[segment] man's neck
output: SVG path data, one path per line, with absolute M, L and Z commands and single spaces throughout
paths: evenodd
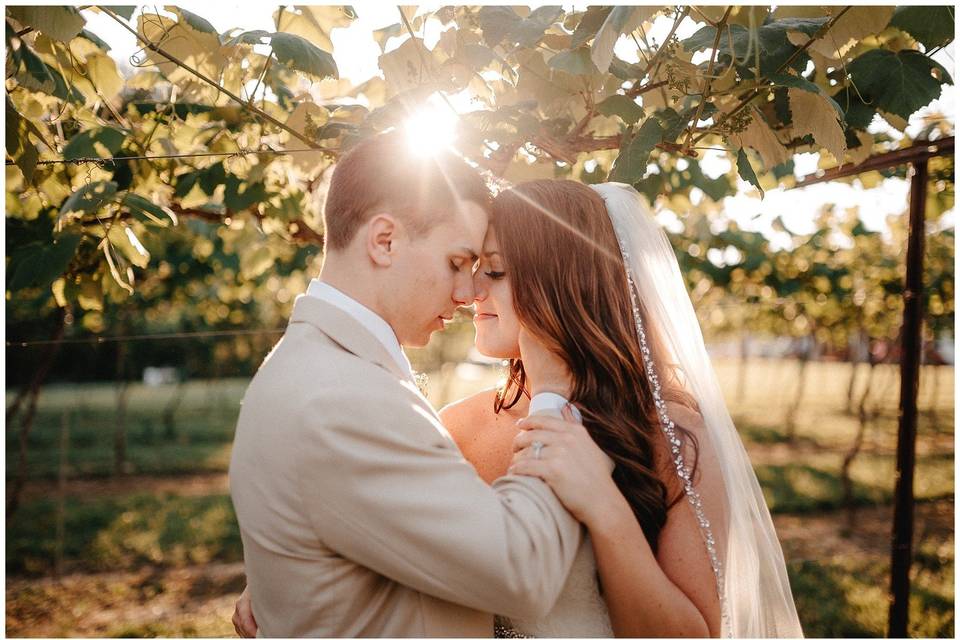
M 341 269 L 325 261 L 317 280 L 333 287 L 375 313 L 390 325 L 389 320 L 384 313 L 374 291 L 362 285 L 364 278 L 358 278 L 355 269 Z M 352 272 L 352 276 L 347 274 Z

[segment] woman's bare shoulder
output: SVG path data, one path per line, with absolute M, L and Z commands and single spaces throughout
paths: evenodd
M 440 409 L 438 413 L 442 422 L 448 429 L 457 428 L 465 422 L 474 423 L 478 417 L 488 414 L 493 414 L 493 407 L 497 389 L 489 388 L 447 405 Z

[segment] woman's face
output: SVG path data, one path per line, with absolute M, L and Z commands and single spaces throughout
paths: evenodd
M 506 273 L 503 259 L 500 254 L 494 228 L 490 226 L 485 237 L 481 256 L 474 276 L 476 345 L 479 352 L 486 356 L 505 359 L 520 357 L 519 342 L 520 322 L 513 305 L 510 275 Z

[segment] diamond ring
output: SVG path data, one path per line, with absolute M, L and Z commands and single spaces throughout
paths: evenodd
M 541 441 L 534 441 L 532 444 L 532 448 L 534 459 L 541 459 L 541 455 L 544 445 Z

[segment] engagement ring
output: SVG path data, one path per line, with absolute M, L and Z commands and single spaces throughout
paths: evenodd
M 534 458 L 539 460 L 541 457 L 541 453 L 544 447 L 543 443 L 539 441 L 533 441 L 532 446 L 533 454 Z

